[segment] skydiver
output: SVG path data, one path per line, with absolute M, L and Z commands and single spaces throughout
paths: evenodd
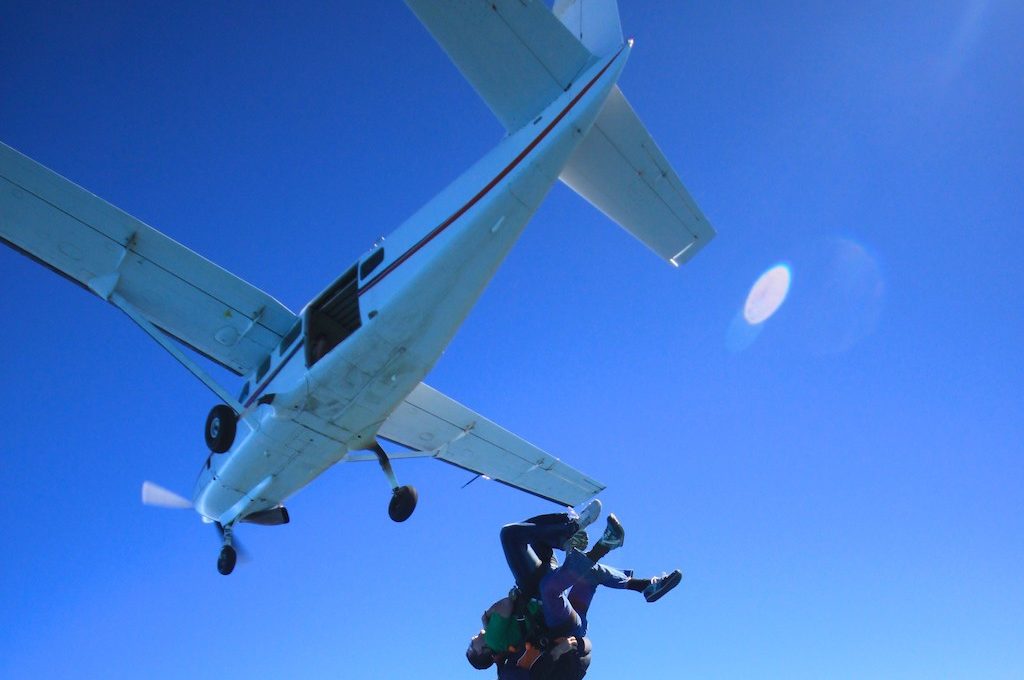
M 476 668 L 485 669 L 497 662 L 498 679 L 582 678 L 589 666 L 591 646 L 587 636 L 587 612 L 598 585 L 641 592 L 648 602 L 655 602 L 681 582 L 680 570 L 648 579 L 636 579 L 631 574 L 600 563 L 600 559 L 624 543 L 624 528 L 614 515 L 609 515 L 603 536 L 587 554 L 582 552 L 588 543 L 585 528 L 600 515 L 600 501 L 594 500 L 577 515 L 573 512 L 535 517 L 522 523 L 506 525 L 501 531 L 502 547 L 517 585 L 509 596 L 498 601 L 483 614 L 485 628 L 472 638 L 466 653 L 468 661 Z M 553 549 L 565 550 L 565 564 L 559 567 L 553 555 Z

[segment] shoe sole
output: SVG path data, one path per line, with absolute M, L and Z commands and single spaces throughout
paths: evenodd
M 670 574 L 662 581 L 663 585 L 649 598 L 645 598 L 650 603 L 655 602 L 677 586 L 681 581 L 682 575 L 680 571 L 675 571 Z
M 596 510 L 591 517 L 585 517 L 581 515 L 578 521 L 581 530 L 582 530 L 594 523 L 599 518 L 602 505 L 599 499 L 595 499 L 586 505 L 584 509 L 586 511 L 591 505 L 596 503 Z

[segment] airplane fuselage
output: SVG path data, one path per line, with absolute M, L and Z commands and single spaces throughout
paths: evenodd
M 302 331 L 288 336 L 247 382 L 241 401 L 247 410 L 234 445 L 224 454 L 211 454 L 200 472 L 193 494 L 194 508 L 206 518 L 225 524 L 278 505 L 350 452 L 371 448 L 380 425 L 432 368 L 559 175 L 568 158 L 590 128 L 629 55 L 627 47 L 594 65 L 533 122 L 508 137 L 372 250 L 301 313 Z

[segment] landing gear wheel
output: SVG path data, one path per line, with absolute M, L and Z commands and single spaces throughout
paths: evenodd
M 232 546 L 228 545 L 222 548 L 218 559 L 217 566 L 219 573 L 225 576 L 231 574 L 236 564 L 237 558 L 237 554 L 235 550 Z
M 215 453 L 222 453 L 229 450 L 235 438 L 237 421 L 237 415 L 228 405 L 220 404 L 212 408 L 206 421 L 205 438 L 208 448 Z
M 418 495 L 414 487 L 406 485 L 394 489 L 392 498 L 389 504 L 389 515 L 392 520 L 396 522 L 403 522 L 410 517 L 415 509 L 418 499 Z

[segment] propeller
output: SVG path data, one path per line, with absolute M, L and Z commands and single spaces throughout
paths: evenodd
M 171 509 L 189 509 L 193 507 L 192 503 L 185 498 L 148 480 L 143 482 L 141 494 L 142 503 L 146 505 Z
M 142 483 L 141 499 L 144 505 L 172 509 L 190 509 L 194 506 L 190 501 L 178 494 L 147 480 Z M 240 544 L 237 539 L 233 538 L 232 543 L 239 561 L 245 562 L 249 561 L 249 555 Z M 224 538 L 224 530 L 220 522 L 213 522 L 222 543 Z M 204 522 L 212 522 L 203 517 Z

